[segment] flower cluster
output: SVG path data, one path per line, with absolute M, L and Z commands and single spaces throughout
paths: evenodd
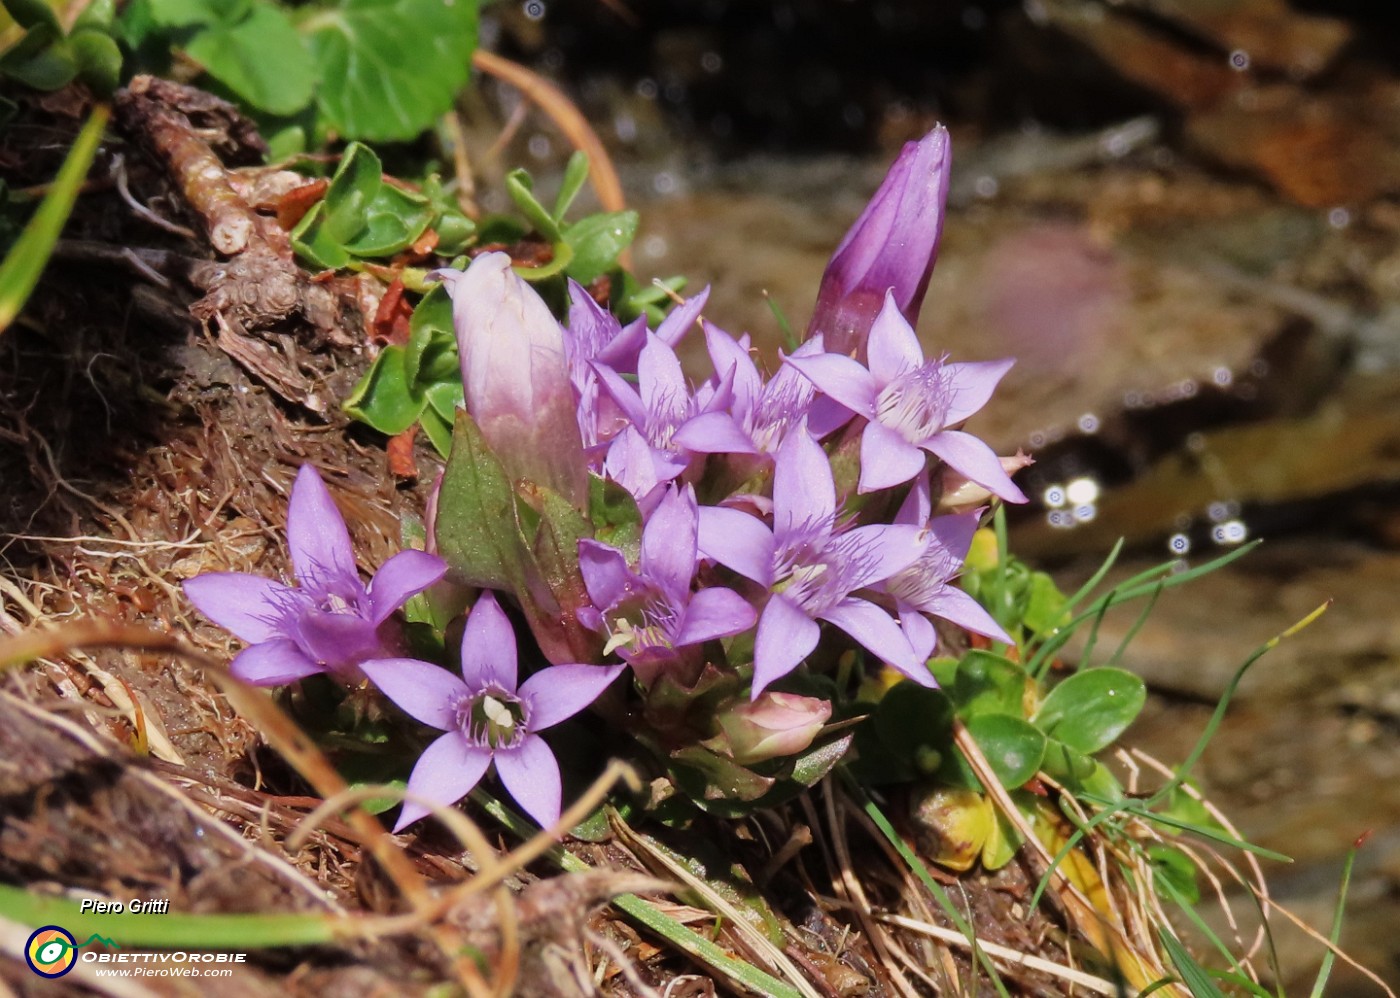
M 558 818 L 559 766 L 537 733 L 586 707 L 627 667 L 645 701 L 659 690 L 692 689 L 704 673 L 746 679 L 749 697 L 716 704 L 706 731 L 732 760 L 744 766 L 805 751 L 832 713 L 827 700 L 768 689 L 804 665 L 836 658 L 820 652 L 824 633 L 927 687 L 935 684 L 926 663 L 938 643 L 933 617 L 995 640 L 1010 640 L 984 609 L 954 585 L 985 503 L 1026 501 L 1009 476 L 1028 459 L 1002 458 L 961 427 L 988 399 L 1012 362 L 960 363 L 925 355 L 913 329 L 938 244 L 949 167 L 948 136 L 941 128 L 905 149 L 876 196 L 836 252 L 823 280 L 808 338 L 764 376 L 745 336 L 735 337 L 703 319 L 704 291 L 678 306 L 654 331 L 641 319 L 625 326 L 575 284 L 564 325 L 499 252 L 479 255 L 465 271 L 439 271 L 451 299 L 473 443 L 454 454 L 434 513 L 437 545 L 458 580 L 485 587 L 465 623 L 460 678 L 439 666 L 396 655 L 381 629 L 396 606 L 441 577 L 447 568 L 432 555 L 408 551 L 387 563 L 367 588 L 358 581 L 345 531 L 314 473 L 300 475 L 287 528 L 301 589 L 241 576 L 204 576 L 186 584 L 191 598 L 207 615 L 254 644 L 234 662 L 237 675 L 268 686 L 326 670 L 346 680 L 365 676 L 408 714 L 442 733 L 414 768 L 408 788 L 421 798 L 450 804 L 473 787 L 492 763 L 510 794 L 542 824 Z M 550 666 L 517 683 L 517 636 L 500 596 L 513 598 Z M 592 504 L 600 487 L 630 494 L 636 531 L 603 531 Z M 675 348 L 699 324 L 712 370 L 697 382 L 687 379 Z M 502 479 L 504 520 L 480 533 L 486 484 Z M 464 490 L 453 484 L 454 466 L 484 460 L 497 470 Z M 428 812 L 411 801 L 398 819 L 400 829 Z M 559 621 L 575 629 L 559 641 Z

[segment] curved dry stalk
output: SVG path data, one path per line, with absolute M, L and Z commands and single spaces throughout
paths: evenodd
M 479 47 L 473 54 L 473 65 L 482 71 L 514 86 L 539 107 L 560 129 L 573 145 L 588 156 L 590 180 L 601 205 L 608 211 L 625 210 L 625 198 L 617 172 L 599 137 L 573 103 L 557 86 L 527 68 Z

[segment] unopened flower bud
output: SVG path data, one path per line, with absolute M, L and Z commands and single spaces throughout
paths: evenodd
M 451 297 L 467 408 L 489 446 L 512 479 L 525 479 L 558 492 L 580 509 L 587 500 L 586 468 L 560 326 L 538 294 L 511 270 L 510 257 L 495 251 L 477 257 L 465 271 L 438 271 Z
M 995 497 L 991 491 L 967 478 L 945 464 L 941 470 L 941 491 L 939 500 L 932 515 L 943 515 L 969 512 L 984 506 Z M 1004 472 L 1010 476 L 1034 463 L 1034 459 L 1018 450 L 1016 455 L 999 459 Z
M 806 749 L 831 717 L 831 703 L 821 699 L 776 692 L 765 692 L 751 702 L 738 705 L 719 715 L 718 720 L 736 761 L 746 765 L 777 757 L 794 755 Z
M 939 126 L 918 142 L 907 143 L 872 199 L 836 249 L 823 276 L 807 337 L 822 333 L 827 351 L 864 357 L 867 334 L 889 291 L 908 322 L 915 325 L 937 254 L 949 184 L 951 160 L 947 129 Z

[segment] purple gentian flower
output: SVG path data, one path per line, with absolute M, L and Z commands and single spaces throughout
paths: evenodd
M 892 292 L 898 307 L 911 324 L 915 323 L 931 276 L 940 239 L 951 170 L 950 145 L 947 130 L 940 125 L 920 141 L 907 143 L 863 212 L 839 244 L 823 276 L 807 337 L 823 334 L 828 351 L 864 358 L 867 335 L 887 292 Z
M 692 451 L 678 440 L 677 433 L 698 417 L 711 413 L 717 420 L 705 428 L 705 435 L 713 448 L 738 453 L 753 453 L 753 445 L 727 410 L 732 402 L 732 373 L 698 400 L 689 389 L 675 351 L 655 333 L 649 333 L 638 359 L 638 384 L 635 388 L 611 368 L 595 362 L 593 366 L 604 387 L 632 424 L 612 441 L 605 466 L 610 476 L 628 488 L 643 507 L 654 504 L 656 488 L 682 475 L 689 466 Z
M 579 400 L 577 420 L 585 447 L 591 449 L 608 442 L 620 431 L 625 421 L 620 410 L 607 396 L 600 396 L 598 378 L 593 366 L 594 360 L 621 374 L 636 374 L 642 348 L 646 345 L 648 332 L 645 317 L 640 316 L 624 328 L 613 314 L 599 306 L 582 286 L 570 280 L 569 285 L 571 300 L 568 325 L 564 332 L 564 346 L 569 365 L 570 377 Z M 708 287 L 675 308 L 657 327 L 655 335 L 671 348 L 677 344 L 702 311 L 710 293 Z
M 755 699 L 768 685 L 792 671 L 818 645 L 820 619 L 836 625 L 871 652 L 924 686 L 934 683 L 899 626 L 883 608 L 850 594 L 888 578 L 917 561 L 926 543 L 923 530 L 913 525 L 873 525 L 840 530 L 837 525 L 834 483 L 828 459 L 802 422 L 789 433 L 776 455 L 773 492 L 773 528 L 743 511 L 722 507 L 700 508 L 698 547 L 708 557 L 767 587 L 772 592 L 759 618 L 755 643 L 752 694 Z
M 925 660 L 933 654 L 938 639 L 933 625 L 924 617 L 925 613 L 951 621 L 967 630 L 1010 645 L 1014 641 L 979 603 L 952 583 L 964 564 L 980 519 L 980 511 L 941 516 L 930 519 L 931 501 L 927 476 L 921 474 L 895 517 L 895 522 L 928 527 L 929 545 L 914 564 L 887 579 L 880 588 L 894 597 L 904 630 L 920 659 Z
M 301 587 L 297 589 L 260 576 L 242 573 L 202 574 L 183 583 L 184 593 L 203 614 L 250 645 L 237 655 L 230 666 L 233 676 L 258 686 L 279 686 L 323 671 L 347 680 L 359 677 L 354 667 L 368 658 L 392 653 L 393 635 L 385 629 L 391 615 L 411 597 L 439 580 L 448 568 L 440 558 L 422 551 L 406 550 L 388 558 L 367 586 L 360 580 L 347 527 L 321 478 L 312 466 L 303 464 L 293 485 L 287 515 L 287 537 L 294 573 Z
M 454 804 L 475 787 L 493 760 L 502 783 L 513 798 L 542 828 L 555 824 L 561 810 L 561 779 L 557 760 L 538 732 L 564 721 L 592 703 L 625 667 L 570 664 L 547 667 L 519 685 L 516 635 L 491 591 L 483 591 L 468 617 L 461 648 L 462 679 L 435 665 L 412 659 L 376 659 L 360 666 L 382 692 L 413 718 L 446 733 L 430 744 L 416 763 L 406 789 L 443 806 Z M 406 800 L 394 828 L 395 833 L 431 812 L 428 807 Z
M 820 438 L 851 418 L 849 410 L 824 398 L 818 399 L 812 382 L 784 364 L 766 383 L 750 355 L 747 337 L 738 340 L 707 322 L 704 327 L 708 350 L 716 376 L 711 390 L 718 391 L 722 384 L 732 384 L 732 403 L 727 411 L 708 411 L 696 416 L 675 433 L 674 440 L 684 448 L 699 453 L 749 453 L 774 454 L 791 428 L 805 416 L 812 434 Z M 792 356 L 802 357 L 824 353 L 820 336 L 799 346 Z M 744 450 L 736 446 L 735 427 L 749 440 L 750 447 Z
M 925 469 L 924 450 L 933 453 L 953 469 L 1009 502 L 1028 501 L 1007 475 L 998 456 L 980 438 L 948 428 L 960 424 L 985 405 L 997 383 L 1011 367 L 1014 360 L 974 363 L 946 363 L 940 359 L 926 361 L 914 330 L 900 312 L 892 294 L 888 294 L 870 332 L 868 368 L 850 357 L 832 353 L 803 357 L 792 356 L 785 361 L 813 381 L 819 390 L 868 420 L 862 436 L 859 492 L 865 493 L 906 483 Z
M 661 672 L 674 671 L 683 660 L 684 650 L 717 638 L 734 635 L 752 627 L 757 617 L 753 607 L 739 594 L 727 588 L 710 587 L 691 593 L 698 559 L 697 538 L 697 504 L 692 487 L 669 488 L 643 529 L 638 573 L 631 570 L 622 551 L 587 538 L 579 542 L 580 568 L 593 606 L 580 609 L 577 616 L 584 625 L 610 637 L 604 653 L 616 652 L 629 664 L 643 685 L 649 686 Z

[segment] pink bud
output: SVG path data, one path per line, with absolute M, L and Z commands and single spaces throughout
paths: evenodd
M 750 764 L 781 756 L 795 755 L 808 747 L 831 716 L 831 703 L 820 699 L 776 692 L 765 692 L 756 699 L 733 707 L 718 716 L 718 720 L 736 762 Z
M 938 126 L 920 141 L 906 144 L 874 196 L 837 248 L 823 276 L 807 338 L 822 333 L 827 351 L 864 357 L 867 335 L 890 290 L 899 309 L 911 325 L 915 325 L 937 254 L 949 184 L 951 161 L 949 137 L 945 128 Z
M 971 481 L 945 464 L 941 470 L 941 493 L 933 514 L 938 515 L 966 513 L 984 506 L 995 497 L 988 489 Z M 1003 470 L 1010 476 L 1034 463 L 1034 459 L 1018 450 L 1015 456 L 999 458 Z
M 511 270 L 510 257 L 495 251 L 477 257 L 465 271 L 437 271 L 451 297 L 467 408 L 485 439 L 510 476 L 553 489 L 582 510 L 587 498 L 586 464 L 575 414 L 575 401 L 568 373 L 561 327 L 537 293 Z

